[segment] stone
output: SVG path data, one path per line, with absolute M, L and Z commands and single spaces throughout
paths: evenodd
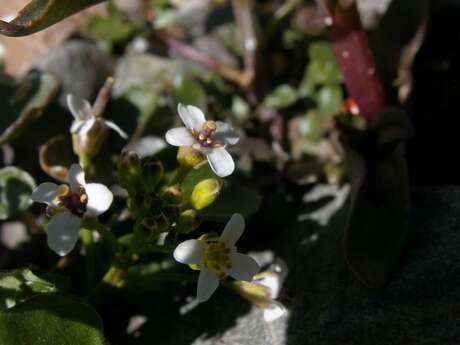
M 173 321 L 168 318 L 167 336 L 159 330 L 157 322 L 148 325 L 153 338 L 164 344 L 227 345 L 294 345 L 313 344 L 317 345 L 356 344 L 368 345 L 445 344 L 459 344 L 460 337 L 460 188 L 456 187 L 416 188 L 412 193 L 412 223 L 405 253 L 389 282 L 381 290 L 372 290 L 365 288 L 356 281 L 347 269 L 342 255 L 340 227 L 343 223 L 343 214 L 336 215 L 328 227 L 321 228 L 310 222 L 300 223 L 283 233 L 284 242 L 274 251 L 289 264 L 289 272 L 281 300 L 289 310 L 288 314 L 271 323 L 266 323 L 263 319 L 261 310 L 252 306 L 221 287 L 212 299 Z

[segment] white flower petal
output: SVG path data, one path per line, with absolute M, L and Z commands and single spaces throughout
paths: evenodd
M 204 302 L 208 300 L 217 288 L 219 284 L 219 280 L 217 276 L 213 273 L 205 269 L 202 269 L 199 276 L 197 290 L 197 298 L 199 302 Z
M 111 121 L 107 120 L 104 121 L 107 126 L 112 129 L 120 135 L 123 139 L 127 139 L 128 137 L 128 136 L 118 125 Z
M 179 244 L 174 251 L 173 255 L 175 260 L 181 263 L 186 264 L 201 264 L 203 260 L 203 253 L 205 248 L 205 244 L 201 241 L 194 239 L 190 239 Z
M 274 299 L 278 298 L 282 285 L 282 281 L 280 277 L 277 273 L 269 272 L 264 272 L 254 277 L 253 283 L 255 283 L 263 286 L 267 288 L 270 293 L 270 298 Z
M 72 134 L 76 134 L 80 133 L 82 128 L 87 122 L 87 121 L 74 120 L 72 123 L 70 130 L 70 131 Z
M 231 175 L 235 169 L 235 165 L 232 157 L 223 146 L 218 148 L 214 148 L 210 150 L 207 154 L 207 158 L 211 167 L 215 174 L 221 177 L 225 177 Z
M 226 225 L 220 237 L 219 241 L 223 242 L 231 248 L 234 247 L 237 241 L 241 236 L 244 230 L 245 226 L 245 221 L 243 216 L 238 213 L 234 213 Z
M 33 192 L 30 197 L 34 202 L 44 203 L 50 205 L 54 203 L 52 202 L 56 199 L 57 193 L 58 185 L 54 183 L 48 182 L 39 185 Z
M 286 308 L 281 304 L 277 302 L 273 301 L 269 308 L 264 309 L 263 317 L 266 322 L 270 322 L 274 321 L 279 318 L 285 314 L 286 314 Z
M 88 120 L 83 121 L 81 126 L 79 126 L 79 128 L 77 132 L 74 133 L 80 135 L 78 136 L 83 136 L 87 134 L 93 127 L 95 124 L 97 120 L 95 117 L 92 117 Z
M 84 186 L 86 185 L 84 172 L 80 166 L 80 165 L 76 164 L 72 164 L 69 170 L 68 175 L 68 180 L 71 190 L 75 191 L 79 186 Z
M 73 249 L 78 239 L 81 223 L 81 219 L 78 217 L 68 212 L 64 212 L 58 214 L 52 218 L 48 224 L 47 231 L 47 242 L 49 247 L 60 256 L 65 256 Z
M 67 104 L 69 109 L 76 120 L 84 121 L 92 117 L 93 115 L 92 108 L 90 104 L 87 100 L 80 98 L 71 94 L 70 93 L 67 97 Z
M 259 264 L 251 257 L 247 255 L 239 253 L 230 253 L 230 260 L 232 266 L 227 272 L 230 276 L 238 280 L 247 281 L 251 281 L 254 275 L 257 274 L 260 269 Z
M 237 144 L 240 138 L 234 128 L 230 125 L 226 123 L 217 120 L 216 125 L 217 123 L 217 128 L 215 134 L 214 132 L 213 138 L 216 142 L 224 144 L 233 145 Z
M 183 127 L 178 127 L 180 128 L 174 128 L 167 131 L 165 138 L 167 142 L 171 145 L 176 146 L 187 146 L 189 147 L 196 143 L 195 139 L 187 128 Z
M 105 185 L 96 183 L 90 183 L 85 185 L 85 189 L 88 199 L 86 207 L 87 208 L 86 215 L 95 217 L 103 213 L 109 209 L 112 203 L 113 199 L 113 194 Z
M 194 129 L 199 131 L 206 120 L 204 115 L 202 111 L 198 108 L 194 106 L 188 105 L 190 106 L 185 106 L 179 103 L 178 106 L 178 112 L 181 119 L 185 125 L 189 129 Z

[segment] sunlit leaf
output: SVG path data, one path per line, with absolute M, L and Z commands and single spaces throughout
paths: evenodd
M 104 1 L 105 0 L 74 0 L 70 1 L 66 0 L 32 0 L 25 6 L 11 22 L 0 21 L 0 34 L 11 36 L 25 36 L 42 30 L 78 12 L 88 7 Z
M 19 269 L 19 270 L 4 272 L 0 272 L 0 309 L 4 309 L 9 308 L 37 294 L 46 293 L 53 293 L 57 291 L 56 287 L 52 284 L 36 276 L 28 269 Z
M 4 311 L 0 311 L 0 343 L 6 345 L 21 345 L 36 344 L 59 345 L 105 345 L 106 343 L 103 334 L 101 321 L 98 315 L 91 307 L 68 298 L 55 295 L 43 294 L 31 298 L 15 307 Z

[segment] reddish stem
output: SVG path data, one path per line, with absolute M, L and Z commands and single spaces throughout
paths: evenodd
M 349 94 L 356 102 L 360 110 L 360 114 L 365 118 L 368 124 L 372 124 L 386 103 L 383 85 L 378 73 L 372 53 L 369 47 L 368 40 L 361 23 L 358 11 L 354 1 L 345 5 L 338 1 L 336 5 L 331 5 L 326 0 L 328 12 L 331 16 L 332 22 L 330 29 L 330 37 L 340 66 L 345 79 L 345 83 Z

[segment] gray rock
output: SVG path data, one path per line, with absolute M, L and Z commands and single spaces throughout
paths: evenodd
M 95 96 L 105 80 L 111 74 L 112 66 L 109 57 L 105 56 L 94 44 L 81 40 L 72 40 L 51 49 L 41 58 L 35 63 L 34 67 L 41 71 L 45 71 L 54 75 L 62 83 L 62 90 L 60 100 L 61 105 L 66 106 L 65 98 L 68 93 L 72 93 L 84 98 L 92 100 Z
M 415 189 L 412 194 L 413 202 L 412 228 L 405 253 L 391 280 L 380 290 L 370 290 L 361 286 L 348 271 L 342 255 L 340 227 L 343 223 L 343 213 L 335 216 L 330 226 L 322 229 L 310 222 L 300 223 L 283 233 L 285 240 L 275 252 L 289 264 L 289 272 L 281 301 L 289 308 L 289 314 L 271 323 L 263 321 L 262 311 L 237 298 L 225 289 L 219 289 L 211 301 L 203 304 L 173 322 L 169 320 L 167 332 L 162 334 L 157 328 L 150 330 L 156 336 L 148 338 L 162 344 L 227 345 L 259 345 L 347 344 L 351 345 L 388 344 L 460 344 L 460 188 L 452 187 Z

